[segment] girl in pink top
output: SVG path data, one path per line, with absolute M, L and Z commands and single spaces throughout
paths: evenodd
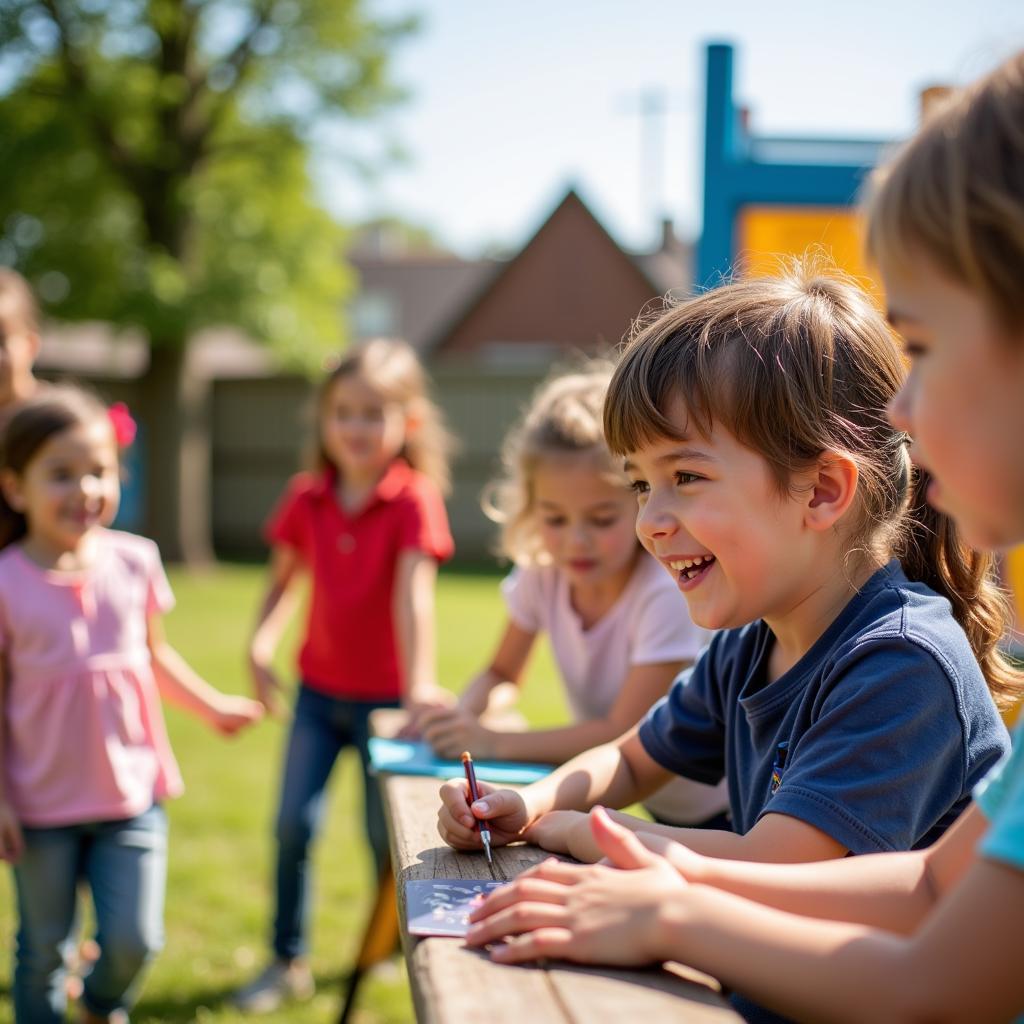
M 0 653 L 4 667 L 0 684 L 0 856 L 14 865 L 19 921 L 13 990 L 16 1021 L 45 1024 L 65 1019 L 65 949 L 72 938 L 79 879 L 91 888 L 101 955 L 84 981 L 79 1020 L 86 1022 L 122 1020 L 134 999 L 143 966 L 161 945 L 167 826 L 161 802 L 182 792 L 182 782 L 166 736 L 160 703 L 162 693 L 230 735 L 261 717 L 258 702 L 219 693 L 196 675 L 163 637 L 159 618 L 174 602 L 153 542 L 109 529 L 119 501 L 118 446 L 112 419 L 102 404 L 78 389 L 52 388 L 22 406 L 5 429 L 0 475 Z

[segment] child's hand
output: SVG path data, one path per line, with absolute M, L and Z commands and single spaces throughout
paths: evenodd
M 654 862 L 645 868 L 623 871 L 601 865 L 574 865 L 551 860 L 521 875 L 509 885 L 497 890 L 472 911 L 466 941 L 469 946 L 493 945 L 492 959 L 511 964 L 550 956 L 578 962 L 630 967 L 665 961 L 671 955 L 663 918 L 663 908 L 685 891 L 685 883 L 664 859 L 652 856 Z
M 222 694 L 212 710 L 210 724 L 218 731 L 225 735 L 231 736 L 261 719 L 264 714 L 264 706 L 261 702 L 240 696 Z
M 482 759 L 495 756 L 494 733 L 481 725 L 476 716 L 458 707 L 426 709 L 420 716 L 419 721 L 421 735 L 439 757 L 458 759 L 463 751 L 469 750 L 475 759 Z
M 423 717 L 436 711 L 450 708 L 455 705 L 456 697 L 449 691 L 437 686 L 421 688 L 408 695 L 404 703 L 408 714 L 408 720 L 398 733 L 398 739 L 419 739 L 422 735 L 422 725 Z
M 592 837 L 588 815 L 582 812 L 567 810 L 558 810 L 545 813 L 540 817 L 523 832 L 523 839 L 553 853 L 567 854 L 583 862 L 592 863 L 601 859 L 602 853 Z
M 284 719 L 287 715 L 285 704 L 282 698 L 284 688 L 271 668 L 254 659 L 250 659 L 249 667 L 255 694 L 257 700 L 271 717 L 278 719 Z
M 492 958 L 504 962 L 521 962 L 549 956 L 580 962 L 632 966 L 661 961 L 671 956 L 662 908 L 680 901 L 688 886 L 666 859 L 647 848 L 638 836 L 611 820 L 602 809 L 595 809 L 589 819 L 595 842 L 614 867 L 570 865 L 551 860 L 528 871 L 486 898 L 470 915 L 471 926 L 466 939 L 468 945 L 479 946 L 495 943 Z
M 17 862 L 24 849 L 24 841 L 22 831 L 19 823 L 10 804 L 0 801 L 0 859 L 13 863 Z
M 438 813 L 438 830 L 443 840 L 456 849 L 471 850 L 482 849 L 482 841 L 474 825 L 476 820 L 487 820 L 490 825 L 493 846 L 505 845 L 522 837 L 521 833 L 531 818 L 525 801 L 520 793 L 510 790 L 498 789 L 486 783 L 477 783 L 481 798 L 470 808 L 467 782 L 462 778 L 444 783 L 440 791 L 442 803 Z

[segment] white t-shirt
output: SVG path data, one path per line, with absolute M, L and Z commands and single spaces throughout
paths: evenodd
M 596 623 L 585 629 L 571 603 L 567 577 L 552 566 L 517 567 L 503 582 L 502 589 L 510 618 L 519 628 L 531 633 L 547 632 L 572 713 L 577 722 L 608 716 L 633 666 L 678 661 L 694 661 L 711 636 L 691 621 L 685 600 L 670 575 L 651 557 L 641 552 L 632 576 L 616 602 Z M 667 784 L 644 803 L 657 818 L 673 823 L 701 822 L 729 806 L 725 782 L 714 787 L 679 778 Z

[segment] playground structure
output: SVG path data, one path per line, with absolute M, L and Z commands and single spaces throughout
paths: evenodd
M 850 274 L 869 281 L 871 276 L 864 260 L 860 221 L 854 204 L 866 176 L 877 163 L 891 140 L 775 137 L 754 135 L 747 109 L 736 102 L 733 91 L 734 50 L 730 45 L 712 44 L 707 47 L 703 229 L 697 252 L 695 282 L 698 287 L 712 286 L 739 265 L 741 272 L 771 271 L 776 254 L 800 254 L 812 246 L 821 246 Z

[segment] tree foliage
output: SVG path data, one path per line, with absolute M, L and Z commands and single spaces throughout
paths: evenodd
M 182 345 L 194 331 L 213 324 L 234 323 L 296 361 L 309 361 L 340 340 L 340 304 L 348 283 L 341 261 L 343 231 L 315 201 L 307 166 L 312 131 L 332 119 L 370 116 L 401 95 L 388 78 L 388 56 L 395 43 L 415 27 L 409 18 L 389 21 L 370 14 L 361 0 L 0 0 L 0 262 L 18 267 L 34 282 L 46 307 L 60 319 L 96 318 L 143 327 L 157 345 Z

